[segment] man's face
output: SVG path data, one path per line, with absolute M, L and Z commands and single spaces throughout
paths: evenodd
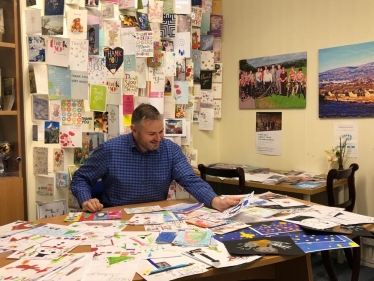
M 164 129 L 162 120 L 144 120 L 137 126 L 131 125 L 131 131 L 132 129 L 134 139 L 138 147 L 143 153 L 148 151 L 157 150 L 162 139 L 164 135 Z

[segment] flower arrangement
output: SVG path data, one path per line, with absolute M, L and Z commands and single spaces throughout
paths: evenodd
M 328 166 L 330 167 L 332 163 L 337 161 L 338 165 L 338 169 L 343 169 L 344 158 L 347 144 L 347 138 L 344 138 L 343 141 L 341 137 L 340 136 L 339 145 L 338 145 L 334 147 L 334 146 L 329 150 L 325 150 L 326 154 L 327 152 L 327 156 Z

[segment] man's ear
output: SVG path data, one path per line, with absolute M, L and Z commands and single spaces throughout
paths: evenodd
M 130 128 L 133 133 L 136 132 L 136 127 L 132 124 L 131 123 Z

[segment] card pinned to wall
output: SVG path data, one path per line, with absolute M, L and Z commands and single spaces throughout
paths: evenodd
M 88 40 L 75 39 L 71 39 L 73 40 L 70 40 L 70 48 L 69 65 L 71 70 L 74 71 L 80 71 L 85 72 L 87 71 L 88 63 Z
M 105 47 L 104 50 L 104 55 L 106 63 L 106 76 L 109 78 L 116 78 L 114 77 L 122 78 L 123 76 L 124 69 L 123 64 L 124 58 L 123 53 L 123 49 L 120 47 L 111 48 L 109 47 Z
M 47 42 L 46 55 L 46 62 L 48 65 L 52 65 L 64 67 L 68 67 L 69 66 L 70 44 L 70 39 L 66 38 L 50 37 Z
M 40 176 L 36 176 L 35 179 L 35 200 L 39 202 L 50 202 L 54 201 L 54 177 Z
M 71 9 L 67 11 L 66 12 L 66 17 L 67 33 L 69 38 L 74 39 L 82 39 L 82 40 L 86 39 L 87 29 L 87 10 L 83 9 Z
M 93 111 L 99 111 L 103 112 L 106 111 L 107 90 L 107 86 L 99 85 L 91 85 L 90 88 L 90 110 Z
M 188 82 L 186 81 L 174 81 L 173 91 L 173 95 L 177 104 L 188 104 L 188 93 L 189 95 L 188 88 Z
M 153 55 L 153 32 L 151 31 L 139 31 L 137 32 L 136 33 L 136 57 L 152 57 Z

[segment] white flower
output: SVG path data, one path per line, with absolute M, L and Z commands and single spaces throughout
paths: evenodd
M 338 159 L 336 155 L 336 151 L 333 149 L 329 149 L 331 150 L 325 150 L 326 154 L 327 152 L 327 157 L 328 167 L 330 167 L 332 163 L 333 162 L 338 161 Z

